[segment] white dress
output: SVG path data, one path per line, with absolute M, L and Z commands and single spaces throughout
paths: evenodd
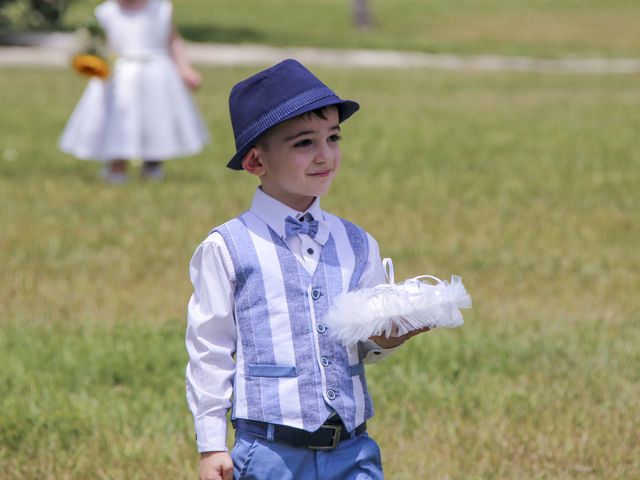
M 59 143 L 61 150 L 79 158 L 106 161 L 122 159 L 164 160 L 198 153 L 208 141 L 208 131 L 170 55 L 169 44 L 172 27 L 172 5 L 169 0 L 151 0 L 140 10 L 132 11 L 121 8 L 116 0 L 108 0 L 96 7 L 95 14 L 105 32 L 111 50 L 117 55 L 111 76 L 105 81 L 95 78 L 91 79 L 68 122 Z

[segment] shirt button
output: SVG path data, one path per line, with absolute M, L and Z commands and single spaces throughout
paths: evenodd
M 319 299 L 321 295 L 321 292 L 317 289 L 313 289 L 311 293 L 312 298 L 315 300 Z
M 329 365 L 329 361 L 328 358 L 323 356 L 322 358 L 321 356 L 320 363 L 325 367 L 327 367 Z
M 319 333 L 324 333 L 326 330 L 326 328 L 324 324 L 321 323 L 316 325 L 316 328 Z
M 326 393 L 328 399 L 330 400 L 334 400 L 336 397 L 336 392 L 332 391 L 334 390 L 329 389 Z
M 308 247 L 307 252 L 309 255 L 313 255 L 314 254 L 314 250 L 313 248 L 309 248 Z

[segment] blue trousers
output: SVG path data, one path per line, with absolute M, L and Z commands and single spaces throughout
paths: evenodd
M 236 431 L 235 445 L 231 453 L 234 465 L 234 480 L 383 480 L 380 450 L 376 442 L 365 433 L 339 443 L 335 449 L 322 451 L 266 440 L 241 431 Z

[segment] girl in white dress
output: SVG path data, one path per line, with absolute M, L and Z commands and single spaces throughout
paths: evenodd
M 82 159 L 89 159 L 106 162 L 103 176 L 108 182 L 119 183 L 127 180 L 128 159 L 143 159 L 142 178 L 159 179 L 163 178 L 162 162 L 170 158 L 197 154 L 208 141 L 208 132 L 187 88 L 194 89 L 201 84 L 201 75 L 191 67 L 186 58 L 182 41 L 173 23 L 172 6 L 169 0 L 108 0 L 96 7 L 95 14 L 106 35 L 108 45 L 116 56 L 111 77 L 106 80 L 92 78 L 69 120 L 60 140 L 60 150 Z

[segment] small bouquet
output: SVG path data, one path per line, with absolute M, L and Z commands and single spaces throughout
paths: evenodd
M 471 308 L 472 302 L 459 276 L 452 276 L 450 283 L 429 275 L 415 277 L 398 284 L 394 283 L 393 265 L 390 259 L 385 258 L 383 262 L 387 272 L 387 283 L 370 288 L 348 292 L 338 296 L 324 320 L 335 338 L 345 346 L 350 346 L 376 335 L 401 336 L 414 330 L 427 327 L 431 329 L 439 327 L 451 328 L 461 326 L 464 322 L 460 308 Z M 430 278 L 434 283 L 422 280 Z
M 108 78 L 110 71 L 108 63 L 103 57 L 89 53 L 83 54 L 75 54 L 72 60 L 72 65 L 75 71 L 83 75 L 91 77 L 98 77 L 102 79 Z
M 95 23 L 78 29 L 76 33 L 80 47 L 79 51 L 74 54 L 72 58 L 72 66 L 75 71 L 83 75 L 91 77 L 97 77 L 101 79 L 107 79 L 110 73 L 110 68 L 105 51 L 104 36 L 99 28 Z

